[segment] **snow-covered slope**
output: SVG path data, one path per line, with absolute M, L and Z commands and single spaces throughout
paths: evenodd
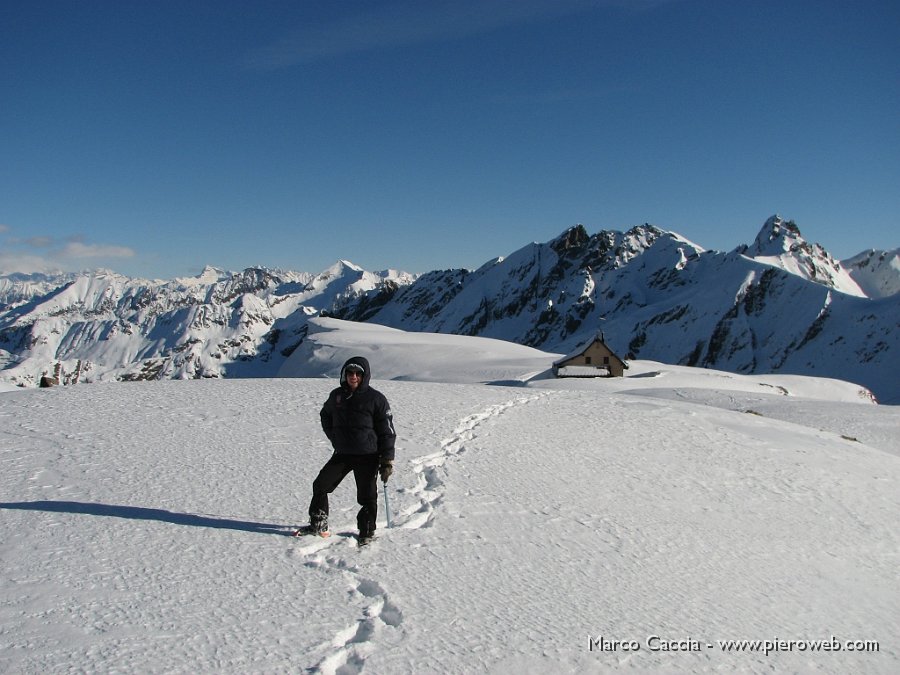
M 44 374 L 55 377 L 65 384 L 114 380 L 179 379 L 231 376 L 263 376 L 275 374 L 283 359 L 302 341 L 307 318 L 343 299 L 391 283 L 408 283 L 414 278 L 397 272 L 371 273 L 342 261 L 318 275 L 254 268 L 235 273 L 208 267 L 197 277 L 166 282 L 135 280 L 108 272 L 76 275 L 49 291 L 0 314 L 0 356 L 6 353 L 5 381 L 33 387 Z
M 811 244 L 803 238 L 796 223 L 776 215 L 768 219 L 752 245 L 738 248 L 739 252 L 757 261 L 777 267 L 800 277 L 825 285 L 843 293 L 863 297 L 867 295 L 859 286 L 850 273 L 822 247 L 818 244 Z
M 46 294 L 73 280 L 76 275 L 66 274 L 57 274 L 53 275 L 38 273 L 29 274 L 15 273 L 16 274 L 0 275 L 0 311 L 5 311 L 23 304 L 35 298 Z
M 310 319 L 308 334 L 302 345 L 289 357 L 278 373 L 278 377 L 338 377 L 342 363 L 353 354 L 362 355 L 379 364 L 379 377 L 383 379 L 471 383 L 523 382 L 546 375 L 553 358 L 551 354 L 513 343 L 485 338 L 402 331 L 374 324 L 362 324 L 327 318 Z
M 773 218 L 762 228 L 755 245 L 727 253 L 707 251 L 678 235 L 644 224 L 625 233 L 603 232 L 591 236 L 579 225 L 546 244 L 532 244 L 475 271 L 453 270 L 422 275 L 414 284 L 400 288 L 387 303 L 379 296 L 377 309 L 368 305 L 369 295 L 358 296 L 334 315 L 347 319 L 366 320 L 403 329 L 491 337 L 565 353 L 602 330 L 609 345 L 622 356 L 748 373 L 781 372 L 847 379 L 870 387 L 883 402 L 900 403 L 900 377 L 896 357 L 900 344 L 900 295 L 874 300 L 864 297 L 843 268 L 817 246 L 806 245 L 795 225 Z
M 382 673 L 786 672 L 895 673 L 900 667 L 900 591 L 898 587 L 900 492 L 899 408 L 868 404 L 844 384 L 799 377 L 760 378 L 639 362 L 620 380 L 528 379 L 536 356 L 490 340 L 418 336 L 383 330 L 372 348 L 372 326 L 316 320 L 309 375 L 326 375 L 345 355 L 369 348 L 376 386 L 390 398 L 398 432 L 396 470 L 387 487 L 395 526 L 388 530 L 382 510 L 376 542 L 360 550 L 351 536 L 357 507 L 351 478 L 332 495 L 333 536 L 327 540 L 285 537 L 305 516 L 311 481 L 331 451 L 317 421 L 320 407 L 335 380 L 322 377 L 117 383 L 0 393 L 0 636 L 0 673 L 112 672 L 231 673 L 263 672 Z M 480 383 L 501 372 L 517 387 L 462 383 L 460 372 Z M 388 380 L 423 372 L 432 381 Z M 449 347 L 464 361 L 444 360 Z
M 842 262 L 842 266 L 846 269 L 866 295 L 872 298 L 879 298 L 888 297 L 900 293 L 900 249 L 894 249 L 890 251 L 878 251 L 870 249 Z
M 500 384 L 504 385 L 595 390 L 599 387 L 608 392 L 646 393 L 662 388 L 672 391 L 707 390 L 747 394 L 777 394 L 782 397 L 849 402 L 873 402 L 869 390 L 846 381 L 791 375 L 743 375 L 710 369 L 669 365 L 651 361 L 630 361 L 626 377 L 597 380 L 558 380 L 552 376 L 551 365 L 561 354 L 550 353 L 495 339 L 419 332 L 408 332 L 373 324 L 349 322 L 328 318 L 312 318 L 308 324 L 308 334 L 302 345 L 287 360 L 277 376 L 312 378 L 322 377 L 337 378 L 342 365 L 350 356 L 361 355 L 378 364 L 378 379 L 409 381 Z
M 708 251 L 677 234 L 646 224 L 624 232 L 604 231 L 591 235 L 581 226 L 570 228 L 548 243 L 530 244 L 474 270 L 440 270 L 417 277 L 391 270 L 372 274 L 345 260 L 316 275 L 254 268 L 234 273 L 208 267 L 199 277 L 168 282 L 135 280 L 108 273 L 74 275 L 53 286 L 7 280 L 4 292 L 9 304 L 0 311 L 0 379 L 31 387 L 44 375 L 57 376 L 63 383 L 165 378 L 254 377 L 274 375 L 304 339 L 309 317 L 319 316 L 370 322 L 405 330 L 494 338 L 563 354 L 600 331 L 621 356 L 746 373 L 808 374 L 854 381 L 872 390 L 883 403 L 900 403 L 900 375 L 896 366 L 900 335 L 900 294 L 868 299 L 846 269 L 819 246 L 806 243 L 795 224 L 775 216 L 766 222 L 753 244 L 727 253 Z M 900 269 L 873 263 L 867 266 L 887 293 L 892 272 L 900 280 Z

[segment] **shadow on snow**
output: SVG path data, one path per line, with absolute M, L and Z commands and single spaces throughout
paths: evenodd
M 274 534 L 291 536 L 293 528 L 274 524 L 253 522 L 210 516 L 173 512 L 161 509 L 68 501 L 35 501 L 27 502 L 0 503 L 0 509 L 39 511 L 113 517 L 136 520 L 150 520 L 182 525 L 220 529 L 226 529 L 263 534 Z

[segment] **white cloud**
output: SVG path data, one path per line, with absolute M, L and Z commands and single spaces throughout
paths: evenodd
M 135 251 L 128 247 L 112 245 L 94 244 L 85 244 L 79 241 L 74 241 L 69 243 L 60 251 L 53 256 L 57 258 L 72 258 L 76 259 L 95 258 L 130 258 L 135 256 Z
M 95 264 L 99 266 L 110 260 L 132 258 L 137 255 L 133 249 L 125 246 L 97 243 L 87 243 L 79 236 L 69 237 L 64 243 L 50 236 L 37 235 L 24 238 L 6 237 L 0 248 L 0 273 L 53 273 L 63 271 L 76 271 Z M 0 224 L 0 233 L 9 233 L 13 229 L 8 226 Z
M 60 265 L 39 256 L 24 254 L 12 253 L 5 251 L 0 251 L 0 273 L 5 274 L 10 274 L 49 273 L 60 272 Z

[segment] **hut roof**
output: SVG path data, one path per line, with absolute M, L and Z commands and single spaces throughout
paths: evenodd
M 553 362 L 553 366 L 561 365 L 568 361 L 585 353 L 589 347 L 598 342 L 604 346 L 609 351 L 613 358 L 617 359 L 624 367 L 628 367 L 625 363 L 605 342 L 602 334 L 597 334 L 571 352 Z

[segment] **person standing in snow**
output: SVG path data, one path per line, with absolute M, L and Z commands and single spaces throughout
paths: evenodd
M 369 386 L 371 374 L 368 360 L 360 355 L 347 360 L 341 369 L 339 386 L 331 392 L 320 413 L 321 425 L 334 450 L 331 457 L 322 468 L 313 483 L 313 495 L 309 506 L 310 530 L 323 536 L 328 535 L 329 494 L 335 490 L 349 472 L 353 472 L 357 489 L 357 501 L 361 507 L 357 515 L 360 543 L 367 543 L 375 535 L 377 510 L 377 475 L 386 483 L 393 470 L 395 432 L 389 403 L 382 393 Z

